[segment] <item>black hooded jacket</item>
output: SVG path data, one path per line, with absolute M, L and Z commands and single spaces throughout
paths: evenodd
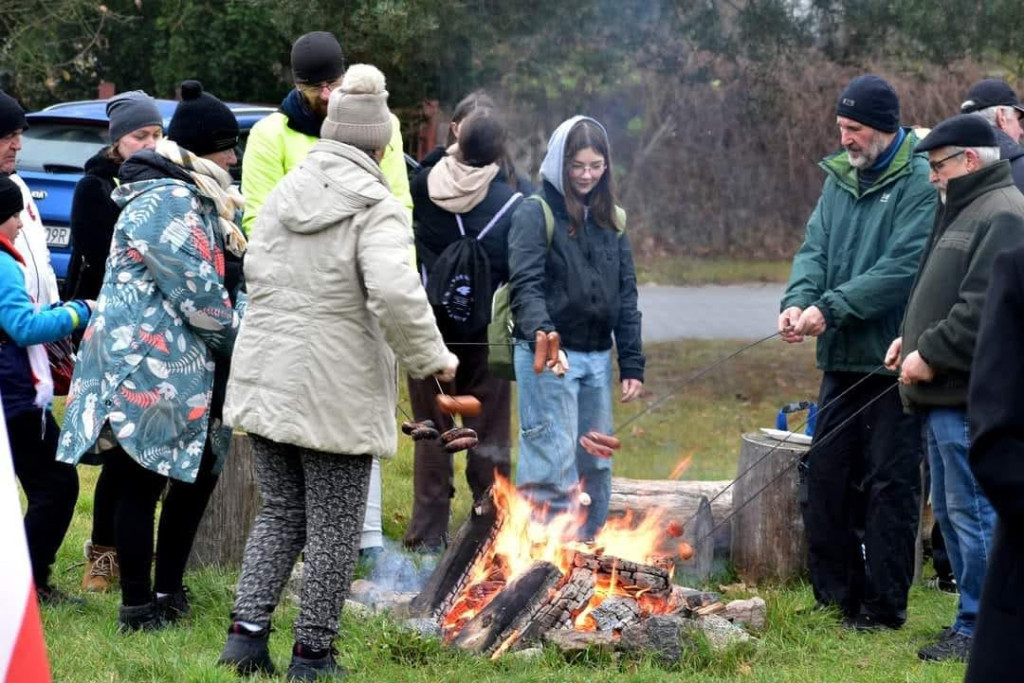
M 76 185 L 72 202 L 70 221 L 72 244 L 72 254 L 64 286 L 63 299 L 77 298 L 94 299 L 98 296 L 102 282 L 114 228 L 120 209 L 111 198 L 120 165 L 108 157 L 109 146 L 101 150 L 86 162 L 84 175 Z

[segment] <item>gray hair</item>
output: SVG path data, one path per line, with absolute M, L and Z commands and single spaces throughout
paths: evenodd
M 967 150 L 973 151 L 978 157 L 982 168 L 986 167 L 995 163 L 1000 160 L 1001 152 L 999 147 L 971 147 L 949 146 L 948 149 L 950 155 L 957 154 Z
M 1004 117 L 1016 116 L 1016 111 L 1012 106 L 1004 105 L 996 105 L 973 112 L 987 121 L 993 126 L 997 125 L 996 116 L 1000 111 Z

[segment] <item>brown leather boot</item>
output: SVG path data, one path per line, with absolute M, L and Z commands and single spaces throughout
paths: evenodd
M 82 591 L 95 592 L 106 592 L 110 590 L 113 584 L 119 577 L 119 567 L 116 549 L 111 546 L 92 545 L 91 541 L 87 541 L 85 547 L 86 563 L 82 586 Z

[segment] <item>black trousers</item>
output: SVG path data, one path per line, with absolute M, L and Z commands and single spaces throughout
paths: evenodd
M 123 604 L 127 606 L 145 605 L 153 599 L 153 592 L 172 593 L 181 588 L 185 569 L 199 525 L 218 479 L 211 471 L 216 459 L 207 442 L 196 481 L 190 484 L 168 478 L 141 466 L 119 447 L 105 453 L 104 469 L 111 480 L 116 496 L 114 524 L 115 542 L 119 560 Z M 164 500 L 157 534 L 155 580 L 151 582 L 151 569 L 153 562 L 155 507 L 166 486 L 167 494 Z
M 94 489 L 91 540 L 94 545 L 110 547 L 115 546 L 115 514 L 117 502 L 117 483 L 111 469 L 106 467 L 102 467 Z
M 482 413 L 475 417 L 462 417 L 462 424 L 477 431 L 479 445 L 467 452 L 466 478 L 475 501 L 493 484 L 495 470 L 508 479 L 510 475 L 510 381 L 492 376 L 487 369 L 488 346 L 456 346 L 460 362 L 454 382 L 442 384 L 447 394 L 471 394 L 481 400 Z M 416 442 L 414 457 L 414 499 L 412 516 L 404 536 L 404 543 L 410 547 L 442 548 L 447 538 L 451 501 L 454 496 L 454 456 L 443 449 L 439 440 Z M 416 420 L 432 419 L 442 432 L 453 426 L 452 418 L 440 412 L 435 398 L 438 393 L 437 382 L 432 378 L 417 380 L 409 378 L 408 386 L 412 411 Z
M 55 458 L 58 445 L 59 428 L 49 410 L 30 410 L 6 419 L 15 473 L 25 493 L 28 502 L 24 522 L 34 582 L 37 587 L 49 586 L 50 569 L 72 519 L 79 489 L 77 470 L 74 466 L 58 462 Z
M 802 466 L 806 484 L 803 518 L 808 537 L 810 578 L 818 603 L 839 606 L 847 617 L 865 613 L 887 623 L 902 623 L 906 617 L 907 594 L 913 578 L 916 535 L 919 520 L 920 470 L 923 448 L 920 418 L 904 414 L 893 376 L 871 376 L 837 400 L 840 395 L 866 376 L 858 373 L 826 372 L 822 380 L 814 444 Z M 843 426 L 844 422 L 886 389 L 892 389 Z

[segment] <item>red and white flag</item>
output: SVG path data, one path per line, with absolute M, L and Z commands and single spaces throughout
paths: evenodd
M 4 683 L 51 683 L 51 678 L 24 530 L 23 520 L 5 421 L 0 418 L 0 547 L 5 548 L 3 580 L 0 584 L 0 680 Z

